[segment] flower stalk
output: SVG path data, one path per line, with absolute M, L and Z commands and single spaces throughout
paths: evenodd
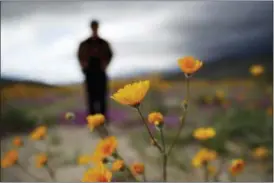
M 150 136 L 150 137 L 155 145 L 159 150 L 161 152 L 163 152 L 163 150 L 161 146 L 159 144 L 155 139 L 150 129 L 149 128 L 148 124 L 146 122 L 144 117 L 141 112 L 139 107 L 136 108 L 142 120 L 142 121 L 146 128 Z
M 208 166 L 208 162 L 206 162 L 208 161 L 204 162 L 203 166 L 204 170 L 204 180 L 205 182 L 209 182 L 209 175 Z
M 229 178 L 230 182 L 237 182 L 236 177 L 234 175 L 233 176 L 231 172 L 229 175 Z
M 185 99 L 186 105 L 188 107 L 184 107 L 184 109 L 183 114 L 181 119 L 181 123 L 179 127 L 179 130 L 178 130 L 173 142 L 172 143 L 167 152 L 167 156 L 169 156 L 173 148 L 176 144 L 183 128 L 185 123 L 185 120 L 187 115 L 189 103 L 190 97 L 190 78 L 188 77 L 186 77 L 186 91 L 187 89 L 186 96 L 186 101 Z
M 224 163 L 225 165 L 225 161 L 224 157 L 221 157 L 220 164 L 218 170 L 214 176 L 214 178 L 213 178 L 215 182 L 219 182 L 220 180 L 219 181 L 219 177 L 221 174 L 223 169 Z
M 166 153 L 166 146 L 164 136 L 163 128 L 160 128 L 161 140 L 162 140 L 163 150 L 162 154 L 163 158 L 163 181 L 166 182 L 167 180 L 167 163 L 168 157 Z

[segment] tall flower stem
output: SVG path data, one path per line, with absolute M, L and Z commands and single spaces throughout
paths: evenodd
M 186 106 L 184 108 L 183 114 L 181 119 L 181 123 L 179 127 L 179 130 L 178 130 L 173 142 L 172 143 L 170 147 L 167 152 L 167 156 L 169 156 L 173 148 L 176 144 L 183 128 L 185 123 L 186 116 L 188 111 L 189 106 L 190 94 L 190 81 L 189 77 L 186 77 Z
M 47 165 L 46 167 L 48 171 L 49 176 L 51 177 L 52 181 L 55 181 L 55 174 L 52 168 Z
M 143 181 L 146 182 L 147 181 L 145 171 L 143 174 Z
M 204 170 L 204 178 L 205 182 L 209 182 L 209 177 L 208 164 L 206 161 L 203 166 Z
M 145 119 L 140 110 L 139 107 L 136 107 L 137 110 L 143 122 L 143 123 L 145 126 L 150 136 L 150 137 L 155 145 L 159 150 L 161 152 L 163 152 L 162 148 L 159 144 L 155 139 L 150 129 L 149 128 L 148 124 L 146 123 Z
M 220 164 L 217 172 L 214 176 L 214 182 L 219 182 L 220 180 L 219 179 L 221 172 L 222 174 L 223 167 L 225 163 L 225 160 L 223 156 L 222 156 L 220 160 Z
M 167 180 L 167 159 L 168 157 L 166 153 L 166 146 L 164 136 L 163 128 L 161 126 L 160 131 L 161 137 L 163 148 L 163 153 L 162 151 L 163 159 L 163 181 L 166 182 Z
M 230 182 L 236 182 L 236 177 L 230 173 L 229 176 Z
M 45 167 L 47 170 L 50 177 L 52 181 L 55 181 L 55 173 L 53 169 L 47 164 Z M 48 156 L 51 152 L 50 153 L 50 148 L 49 145 L 51 144 L 47 143 L 46 144 L 46 153 Z

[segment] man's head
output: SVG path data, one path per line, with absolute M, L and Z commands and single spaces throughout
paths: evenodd
M 92 20 L 90 26 L 94 35 L 97 35 L 98 34 L 99 22 L 96 20 Z

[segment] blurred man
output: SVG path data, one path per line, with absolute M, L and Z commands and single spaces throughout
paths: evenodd
M 99 25 L 99 21 L 93 20 L 90 25 L 92 32 L 92 36 L 81 42 L 78 51 L 78 59 L 80 63 L 83 72 L 85 76 L 85 83 L 87 95 L 87 99 L 89 111 L 90 114 L 94 114 L 99 113 L 104 114 L 107 119 L 107 93 L 108 87 L 106 70 L 111 60 L 113 55 L 112 51 L 108 42 L 99 37 L 98 33 Z

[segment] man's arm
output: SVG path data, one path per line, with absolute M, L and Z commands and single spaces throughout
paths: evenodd
M 83 41 L 79 46 L 77 54 L 78 60 L 79 61 L 82 68 L 86 68 L 87 66 L 86 53 L 87 55 L 85 45 Z
M 109 65 L 111 61 L 113 56 L 113 52 L 111 48 L 109 43 L 107 42 L 105 42 L 105 47 L 106 51 L 105 54 L 107 54 L 103 57 L 105 57 L 104 60 L 107 67 Z

